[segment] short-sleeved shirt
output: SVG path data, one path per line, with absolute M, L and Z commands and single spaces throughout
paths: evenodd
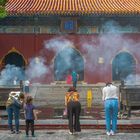
M 29 87 L 30 83 L 27 79 L 24 83 L 25 89 L 24 87 L 25 93 L 29 93 Z
M 30 84 L 30 83 L 27 79 L 24 83 L 25 86 L 29 86 Z
M 77 74 L 74 70 L 72 73 L 72 79 L 73 81 L 77 81 Z
M 118 89 L 117 87 L 111 84 L 110 86 L 107 86 L 103 88 L 102 93 L 103 93 L 102 100 L 106 100 L 112 98 L 118 99 L 119 94 Z
M 34 115 L 33 111 L 35 108 L 36 107 L 32 104 L 27 104 L 24 106 L 25 114 L 25 119 L 28 120 L 34 120 Z

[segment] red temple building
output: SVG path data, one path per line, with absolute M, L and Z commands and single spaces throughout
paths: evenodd
M 121 81 L 133 76 L 134 74 L 137 79 L 140 72 L 140 0 L 74 0 L 8 0 L 6 7 L 8 16 L 0 20 L 0 66 L 1 72 L 5 69 L 8 64 L 22 69 L 32 81 L 49 84 L 56 81 L 65 81 L 67 75 L 74 69 L 79 75 L 79 81 L 91 84 L 95 84 L 100 82 L 115 81 Z

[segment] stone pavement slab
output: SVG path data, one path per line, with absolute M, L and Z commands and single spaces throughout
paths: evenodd
M 35 121 L 35 124 L 40 124 L 40 125 L 42 124 L 59 125 L 63 124 L 61 125 L 66 125 L 68 124 L 68 120 L 66 119 L 48 119 L 44 120 L 39 120 Z M 93 125 L 91 124 L 96 125 L 105 125 L 105 120 L 99 120 L 85 119 L 80 119 L 80 121 L 81 125 L 85 125 L 83 124 L 89 125 Z M 140 120 L 136 119 L 137 120 L 118 120 L 118 125 L 126 125 L 124 124 L 129 125 L 134 125 L 132 124 L 136 125 L 134 124 L 140 125 Z M 0 125 L 4 125 L 2 124 L 6 125 L 7 124 L 7 120 L 2 120 L 4 119 L 0 120 Z M 25 120 L 21 119 L 20 120 L 20 124 L 23 125 L 25 124 Z M 13 122 L 14 124 L 14 121 Z
M 0 130 L 0 140 L 133 140 L 140 140 L 140 133 L 135 133 L 119 132 L 114 136 L 107 136 L 105 132 L 105 130 L 100 130 L 86 129 L 82 130 L 79 134 L 70 135 L 68 132 L 68 130 L 49 130 L 45 129 L 47 130 L 39 130 L 35 131 L 35 133 L 36 137 L 30 137 L 32 136 L 26 137 L 25 135 L 25 131 L 22 130 L 20 134 L 9 134 L 9 130 L 5 131 Z

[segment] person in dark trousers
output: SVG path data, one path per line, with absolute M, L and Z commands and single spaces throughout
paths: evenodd
M 77 83 L 79 76 L 75 71 L 72 71 L 71 77 L 72 76 L 73 87 L 76 89 L 77 85 Z
M 28 96 L 30 91 L 30 81 L 29 80 L 25 80 L 24 83 L 24 90 L 25 96 Z
M 36 112 L 35 107 L 32 102 L 33 100 L 34 99 L 30 96 L 27 96 L 26 101 L 26 103 L 24 107 L 25 122 L 26 124 L 26 137 L 30 136 L 29 135 L 29 126 L 31 129 L 31 134 L 34 138 L 35 135 L 34 134 L 34 120 L 37 120 L 37 116 Z
M 11 134 L 15 134 L 13 133 L 19 134 L 19 124 L 20 110 L 23 106 L 24 102 L 24 94 L 19 91 L 11 91 L 9 95 L 9 97 L 6 103 L 6 108 L 8 115 L 8 122 L 9 128 L 11 132 Z M 14 130 L 12 122 L 13 121 L 13 117 L 14 115 L 15 123 L 15 130 Z
M 102 99 L 104 102 L 105 108 L 105 112 L 106 128 L 106 134 L 109 135 L 114 135 L 116 133 L 117 127 L 117 121 L 118 109 L 118 105 L 119 91 L 117 87 L 111 83 L 107 83 L 105 87 L 103 88 L 102 92 L 103 94 Z
M 20 91 L 23 92 L 24 92 L 23 86 L 23 82 L 24 81 L 20 80 Z
M 68 91 L 65 96 L 65 104 L 67 107 L 67 114 L 69 122 L 69 131 L 70 129 L 69 133 L 72 134 L 76 132 L 80 132 L 81 130 L 79 118 L 81 110 L 81 105 L 79 101 L 79 94 L 75 88 L 73 87 L 71 87 Z

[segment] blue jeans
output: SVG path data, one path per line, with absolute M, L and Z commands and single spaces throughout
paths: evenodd
M 13 114 L 14 114 L 15 122 L 15 127 L 16 131 L 19 131 L 19 118 L 20 112 L 20 108 L 19 108 L 13 104 L 13 105 L 10 106 L 6 109 L 8 114 L 8 122 L 9 128 L 12 132 L 13 130 L 13 126 L 12 122 L 13 118 Z
M 114 132 L 116 132 L 117 126 L 117 122 L 118 108 L 118 100 L 116 99 L 109 99 L 105 100 L 105 115 L 106 125 L 106 129 L 109 133 L 110 131 L 111 130 Z

